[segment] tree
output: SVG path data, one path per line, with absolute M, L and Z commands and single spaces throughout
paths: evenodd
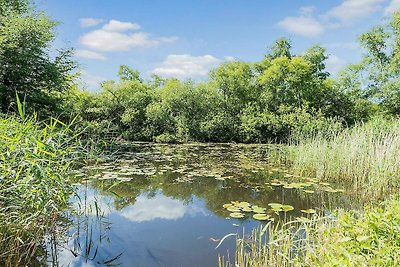
M 74 77 L 71 73 L 77 65 L 71 60 L 72 50 L 67 50 L 58 51 L 58 55 L 53 59 L 49 56 L 49 51 L 51 44 L 55 37 L 54 31 L 57 24 L 48 17 L 42 13 L 36 12 L 33 7 L 28 5 L 25 1 L 0 1 L 0 111 L 7 112 L 12 109 L 15 101 L 15 94 L 18 93 L 21 99 L 25 99 L 28 108 L 48 114 L 57 110 L 57 104 L 62 100 L 62 95 L 71 89 Z

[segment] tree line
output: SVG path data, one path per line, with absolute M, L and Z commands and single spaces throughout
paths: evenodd
M 118 136 L 127 140 L 170 142 L 203 141 L 201 142 L 286 142 L 300 137 L 331 133 L 378 115 L 395 116 L 400 115 L 400 13 L 395 13 L 389 23 L 375 27 L 358 38 L 364 54 L 360 62 L 348 66 L 336 77 L 331 77 L 325 66 L 328 55 L 323 47 L 316 45 L 297 55 L 292 52 L 290 39 L 279 38 L 259 62 L 232 61 L 223 63 L 211 71 L 206 81 L 196 82 L 189 80 L 182 81 L 174 78 L 164 78 L 154 75 L 147 79 L 142 78 L 138 71 L 124 65 L 119 68 L 119 81 L 107 81 L 102 83 L 97 94 L 81 91 L 76 82 L 78 65 L 72 59 L 72 49 L 60 50 L 56 56 L 50 57 L 48 52 L 55 37 L 56 23 L 42 12 L 37 11 L 29 1 L 17 0 L 12 1 L 0 0 L 0 111 L 5 114 L 14 112 L 16 95 L 25 100 L 27 109 L 43 117 L 54 116 L 66 119 L 73 114 L 78 114 L 87 136 Z

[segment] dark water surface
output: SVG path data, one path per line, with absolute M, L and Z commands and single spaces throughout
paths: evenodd
M 350 198 L 329 184 L 320 183 L 312 177 L 302 177 L 294 176 L 283 166 L 270 166 L 267 162 L 271 147 L 264 145 L 177 145 L 131 144 L 111 155 L 107 160 L 85 167 L 74 174 L 80 182 L 78 196 L 73 199 L 75 209 L 79 212 L 71 212 L 63 224 L 69 229 L 64 238 L 60 238 L 52 258 L 59 266 L 141 266 L 145 267 L 160 266 L 218 266 L 218 255 L 230 256 L 234 259 L 235 237 L 230 235 L 216 250 L 219 241 L 226 235 L 232 233 L 242 233 L 267 222 L 253 219 L 254 212 L 244 212 L 245 218 L 235 219 L 230 217 L 231 212 L 222 207 L 232 201 L 248 202 L 250 207 L 257 206 L 266 208 L 266 213 L 276 221 L 291 218 L 313 216 L 300 211 L 314 208 L 318 213 L 327 213 L 331 208 L 351 206 Z M 289 212 L 275 212 L 267 205 L 271 203 L 279 203 L 293 206 L 294 210 Z

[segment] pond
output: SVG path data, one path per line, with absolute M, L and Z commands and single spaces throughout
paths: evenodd
M 235 236 L 230 236 L 220 243 L 222 238 L 231 233 L 243 233 L 268 222 L 302 217 L 309 218 L 314 212 L 328 214 L 331 209 L 338 207 L 348 208 L 355 204 L 342 188 L 320 182 L 313 177 L 302 177 L 293 175 L 285 166 L 273 166 L 268 163 L 268 156 L 271 150 L 280 148 L 263 145 L 210 144 L 166 145 L 143 143 L 134 143 L 121 147 L 118 151 L 111 153 L 108 158 L 97 163 L 88 165 L 74 173 L 78 182 L 78 195 L 72 199 L 76 211 L 67 214 L 62 226 L 68 229 L 52 248 L 53 254 L 50 260 L 53 265 L 77 267 L 82 266 L 218 266 L 218 255 L 229 255 L 233 258 L 235 251 Z

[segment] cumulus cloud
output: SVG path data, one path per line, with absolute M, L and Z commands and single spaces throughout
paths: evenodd
M 307 37 L 312 37 L 317 36 L 322 34 L 325 30 L 323 26 L 319 21 L 314 18 L 302 15 L 298 17 L 288 17 L 279 22 L 278 25 L 288 31 L 288 32 Z
M 187 54 L 183 54 L 181 55 L 170 55 L 165 59 L 161 65 L 153 70 L 153 73 L 161 76 L 168 77 L 184 78 L 204 76 L 207 75 L 210 70 L 217 65 L 223 61 L 211 55 L 195 56 Z M 227 57 L 226 60 L 228 61 L 234 59 L 231 57 Z
M 79 49 L 75 51 L 75 56 L 81 58 L 93 59 L 98 60 L 105 60 L 107 59 L 103 54 L 88 50 L 80 49 Z
M 332 19 L 337 20 L 341 23 L 344 24 L 366 17 L 371 14 L 377 11 L 381 8 L 381 4 L 387 0 L 344 0 L 341 4 L 335 7 L 328 11 L 325 15 L 328 19 Z
M 97 25 L 103 22 L 103 20 L 102 19 L 90 18 L 83 18 L 79 19 L 79 20 L 81 27 L 92 27 Z
M 102 29 L 106 31 L 112 31 L 123 32 L 129 30 L 137 30 L 141 28 L 139 24 L 128 22 L 123 22 L 115 20 L 111 20 L 105 25 L 104 25 Z
M 144 196 L 138 197 L 134 205 L 125 208 L 121 211 L 121 215 L 129 220 L 133 222 L 142 222 L 151 221 L 155 219 L 174 220 L 178 219 L 183 217 L 187 211 L 187 207 L 180 201 L 161 195 L 156 196 L 156 197 L 149 199 Z
M 392 0 L 390 4 L 385 9 L 385 15 L 390 15 L 399 10 L 400 10 L 400 0 Z
M 315 7 L 313 6 L 303 6 L 305 7 L 300 7 L 300 14 L 306 16 L 310 15 L 315 11 Z
M 141 47 L 155 47 L 162 44 L 176 41 L 177 37 L 166 37 L 154 38 L 149 33 L 143 32 L 130 32 L 141 28 L 138 24 L 127 22 L 123 22 L 115 20 L 111 20 L 101 28 L 84 34 L 80 39 L 80 43 L 89 48 L 94 50 L 108 52 L 128 51 L 134 48 Z
M 315 7 L 311 6 L 307 6 L 299 8 L 299 16 L 286 17 L 277 24 L 289 32 L 302 36 L 309 37 L 317 36 L 323 34 L 327 29 L 334 28 L 338 28 L 349 24 L 353 22 L 364 18 L 375 12 L 376 12 L 382 9 L 382 5 L 386 0 L 343 0 L 340 4 L 330 9 L 318 16 L 314 16 Z M 392 3 L 387 7 L 386 12 L 387 13 L 393 12 L 400 4 L 400 0 L 392 0 Z

